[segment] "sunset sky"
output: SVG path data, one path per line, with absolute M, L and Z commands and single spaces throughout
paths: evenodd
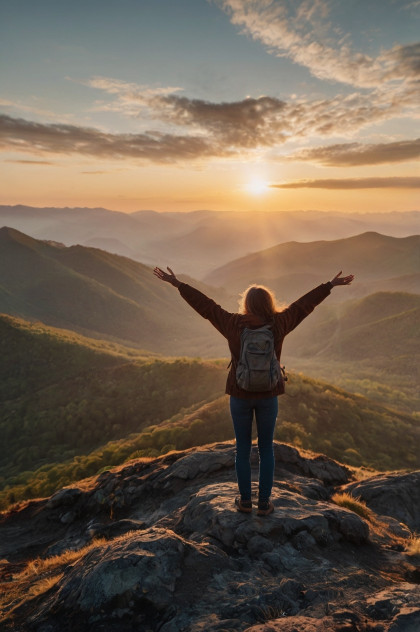
M 291 210 L 382 211 L 419 209 L 420 104 L 419 85 L 420 51 L 420 0 L 71 0 L 13 0 L 0 2 L 0 134 L 2 181 L 0 203 L 40 206 L 99 206 L 129 212 L 142 209 L 185 211 L 200 209 L 229 210 Z

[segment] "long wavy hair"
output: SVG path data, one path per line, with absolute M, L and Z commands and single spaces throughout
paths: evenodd
M 267 287 L 260 285 L 251 285 L 241 294 L 240 305 L 240 313 L 245 314 L 252 314 L 260 317 L 263 321 L 268 322 L 272 319 L 275 313 L 279 311 L 274 293 Z

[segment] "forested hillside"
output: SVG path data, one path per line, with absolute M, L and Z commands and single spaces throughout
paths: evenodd
M 420 296 L 399 292 L 379 292 L 357 300 L 349 301 L 339 306 L 325 302 L 285 340 L 283 354 L 290 364 L 311 375 L 321 377 L 350 390 L 361 393 L 373 399 L 409 412 L 420 411 L 418 360 L 420 356 Z
M 220 394 L 224 387 L 225 369 L 216 363 L 184 359 L 166 360 L 151 356 L 141 356 L 134 350 L 86 339 L 68 332 L 64 333 L 38 324 L 32 325 L 3 315 L 0 319 L 0 393 L 1 408 L 0 425 L 0 476 L 4 477 L 26 470 L 32 470 L 46 463 L 61 461 L 87 452 L 109 440 L 123 437 L 153 423 L 158 423 L 174 414 L 184 407 Z
M 1 355 L 0 360 L 1 407 L 0 428 L 1 489 L 0 502 L 2 506 L 17 499 L 46 495 L 67 484 L 134 457 L 152 457 L 169 451 L 234 438 L 226 397 L 219 397 L 224 390 L 227 363 L 182 359 L 169 361 L 162 358 L 138 355 L 136 350 L 84 338 L 73 334 L 3 316 L 0 320 Z M 309 449 L 321 452 L 353 466 L 369 466 L 378 469 L 415 468 L 418 464 L 419 425 L 413 417 L 386 408 L 322 382 L 292 373 L 287 386 L 287 393 L 280 398 L 280 410 L 276 438 Z
M 143 349 L 168 355 L 200 355 L 207 356 L 222 355 L 225 348 L 223 339 L 189 308 L 172 287 L 161 283 L 153 276 L 151 268 L 137 262 L 98 249 L 75 246 L 69 248 L 33 239 L 13 229 L 1 228 L 0 233 L 0 311 L 25 318 L 41 320 L 49 325 L 74 330 L 85 335 L 110 339 L 139 346 Z M 215 300 L 226 302 L 225 292 L 213 290 Z

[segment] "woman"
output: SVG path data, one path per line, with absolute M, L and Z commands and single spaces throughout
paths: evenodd
M 258 449 L 260 462 L 258 503 L 257 514 L 261 516 L 271 514 L 275 509 L 270 499 L 274 474 L 274 459 L 273 438 L 278 409 L 278 396 L 284 392 L 283 382 L 279 381 L 272 390 L 261 392 L 249 392 L 239 387 L 236 380 L 236 369 L 240 355 L 241 343 L 241 333 L 245 328 L 254 329 L 269 325 L 274 337 L 275 354 L 279 362 L 284 337 L 298 325 L 320 303 L 330 294 L 332 288 L 339 285 L 348 285 L 353 281 L 354 275 L 342 277 L 340 272 L 330 281 L 320 285 L 281 311 L 277 309 L 273 293 L 263 286 L 250 286 L 243 295 L 243 302 L 241 313 L 230 313 L 195 288 L 178 280 L 172 270 L 168 267 L 168 274 L 156 266 L 153 273 L 160 279 L 171 284 L 178 289 L 184 300 L 202 316 L 210 321 L 215 328 L 227 339 L 232 358 L 230 370 L 227 378 L 226 393 L 230 395 L 230 407 L 236 439 L 236 453 L 235 464 L 240 496 L 235 498 L 235 505 L 238 511 L 252 513 L 250 456 L 252 444 L 252 423 L 255 412 L 258 437 Z

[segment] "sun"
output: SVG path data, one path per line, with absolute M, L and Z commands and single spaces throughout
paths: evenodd
M 245 186 L 245 190 L 249 193 L 253 195 L 261 195 L 267 192 L 269 188 L 268 183 L 262 179 L 252 178 Z

